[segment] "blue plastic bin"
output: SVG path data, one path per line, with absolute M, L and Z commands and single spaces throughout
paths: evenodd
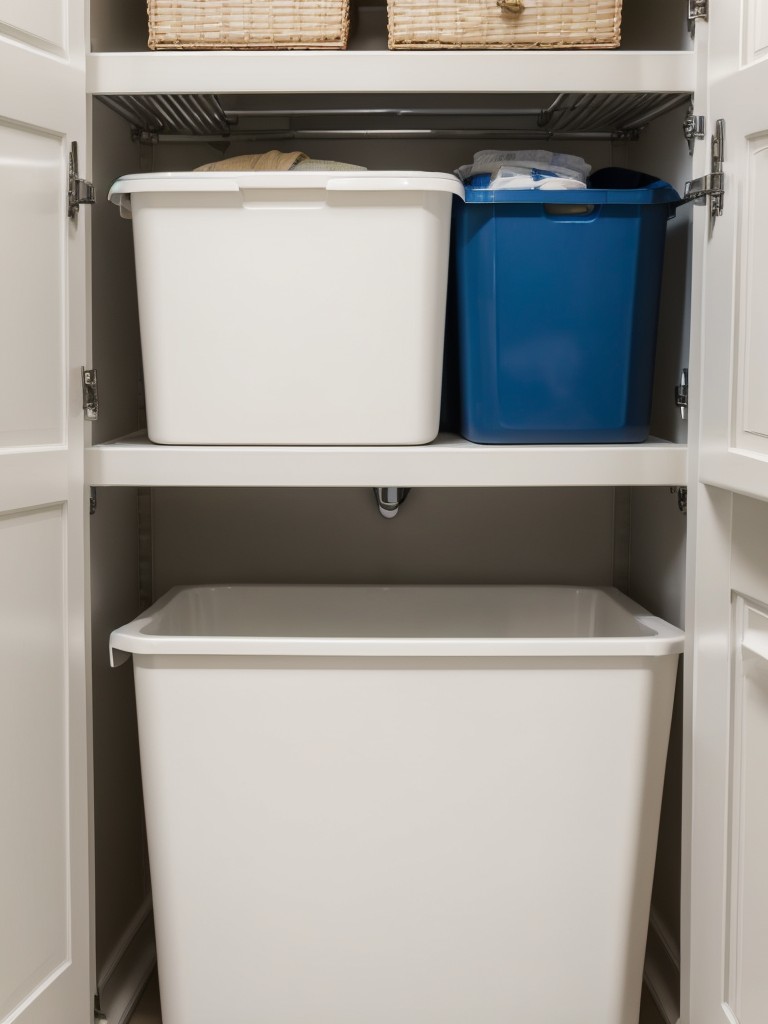
M 467 184 L 465 201 L 456 200 L 454 231 L 461 399 L 460 432 L 469 440 L 485 443 L 639 443 L 648 437 L 660 290 L 667 219 L 673 216 L 680 197 L 670 185 L 647 176 L 611 169 L 594 175 L 585 191 L 489 190 L 487 176 L 478 176 Z M 640 187 L 614 187 L 641 182 Z

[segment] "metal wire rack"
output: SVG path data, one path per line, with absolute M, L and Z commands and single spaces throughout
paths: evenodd
M 334 97 L 313 97 L 297 107 L 295 98 L 203 95 L 102 95 L 99 99 L 128 122 L 134 137 L 142 141 L 214 141 L 237 138 L 247 140 L 285 140 L 359 138 L 395 138 L 555 139 L 636 140 L 651 121 L 691 101 L 688 93 L 612 93 L 586 94 L 562 93 L 557 95 L 516 98 L 527 105 L 517 106 L 515 97 L 495 95 L 467 101 L 465 97 L 425 97 L 423 106 L 400 107 L 397 97 L 376 97 L 377 106 L 367 96 L 344 97 L 343 105 L 334 105 Z

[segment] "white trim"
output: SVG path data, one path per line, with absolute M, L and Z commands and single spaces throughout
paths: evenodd
M 216 446 L 152 444 L 143 432 L 86 449 L 86 476 L 90 486 L 375 487 L 393 479 L 401 487 L 492 487 L 681 486 L 687 483 L 687 447 L 651 438 L 646 443 L 619 445 L 480 445 L 449 434 L 441 434 L 432 444 L 408 446 Z
M 268 51 L 107 52 L 88 55 L 86 63 L 88 91 L 93 94 L 150 94 L 174 92 L 235 93 L 245 91 L 265 93 L 451 93 L 458 88 L 467 93 L 648 92 L 692 92 L 696 81 L 696 54 L 692 51 L 601 51 L 585 55 L 577 51 L 556 50 L 543 54 L 532 51 L 460 51 L 408 52 L 347 50 L 338 52 Z

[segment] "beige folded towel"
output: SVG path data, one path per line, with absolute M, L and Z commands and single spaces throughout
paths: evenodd
M 284 153 L 277 150 L 271 150 L 265 153 L 237 156 L 205 164 L 195 168 L 195 171 L 205 172 L 218 171 L 285 171 L 290 170 L 307 158 L 305 154 L 301 152 Z
M 322 171 L 331 172 L 338 171 L 342 172 L 349 171 L 364 171 L 368 169 L 364 166 L 342 162 L 329 160 L 320 160 L 308 159 L 295 166 L 295 169 L 303 172 L 316 171 Z

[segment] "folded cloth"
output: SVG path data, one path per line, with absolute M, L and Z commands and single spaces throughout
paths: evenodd
M 307 160 L 307 155 L 299 151 L 287 153 L 276 150 L 271 150 L 261 154 L 249 154 L 227 158 L 202 165 L 196 168 L 195 171 L 205 172 L 218 171 L 285 171 L 293 169 L 297 164 Z
M 290 170 L 313 171 L 358 171 L 368 169 L 359 165 L 336 161 L 311 159 L 301 152 L 284 153 L 275 149 L 266 153 L 237 156 L 199 166 L 194 170 L 203 172 L 218 171 L 286 171 Z
M 473 164 L 461 166 L 456 173 L 464 182 L 479 174 L 489 174 L 496 176 L 503 167 L 507 177 L 515 174 L 530 175 L 535 172 L 552 177 L 574 179 L 585 183 L 591 170 L 591 166 L 577 156 L 541 150 L 523 151 L 506 151 L 485 150 L 475 153 Z
M 584 190 L 587 186 L 585 182 L 577 178 L 562 177 L 534 170 L 529 173 L 521 173 L 504 165 L 493 177 L 488 187 L 491 190 L 523 190 L 536 189 L 544 191 Z
M 321 160 L 307 159 L 298 164 L 294 169 L 301 171 L 325 171 L 329 172 L 338 171 L 363 171 L 368 169 L 360 165 L 329 160 Z

